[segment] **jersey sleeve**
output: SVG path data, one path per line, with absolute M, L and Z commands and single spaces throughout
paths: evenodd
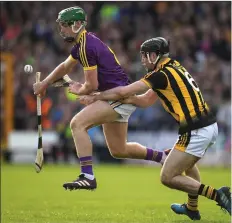
M 145 83 L 151 88 L 155 90 L 158 89 L 159 89 L 163 90 L 167 88 L 168 82 L 167 78 L 165 73 L 161 71 L 162 72 L 151 72 L 145 75 L 141 80 Z
M 85 41 L 84 39 L 84 43 L 80 45 L 80 60 L 83 66 L 83 69 L 86 70 L 93 70 L 97 68 L 97 55 L 96 48 L 92 45 L 86 45 Z
M 71 52 L 69 58 L 73 60 L 78 60 L 78 49 L 76 45 L 72 47 Z

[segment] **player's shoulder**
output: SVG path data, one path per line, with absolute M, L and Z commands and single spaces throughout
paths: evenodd
M 183 67 L 181 63 L 177 60 L 173 59 L 172 59 L 166 64 L 165 64 L 163 68 L 167 67 L 165 66 L 169 67 L 178 68 Z
M 154 70 L 152 71 L 150 71 L 145 74 L 144 78 L 148 78 L 149 76 L 154 75 L 158 72 Z
M 94 39 L 98 39 L 98 37 L 96 33 L 92 32 L 86 32 L 86 35 L 90 38 Z
M 93 45 L 99 42 L 101 42 L 101 41 L 97 35 L 96 33 L 90 32 L 86 32 L 85 36 L 86 34 L 86 44 Z
M 88 50 L 98 50 L 100 46 L 101 49 L 104 44 L 97 35 L 98 34 L 96 34 L 92 32 L 86 32 L 85 35 L 85 41 L 83 41 L 84 46 L 85 44 L 85 49 Z
M 149 72 L 145 75 L 143 79 L 146 83 L 147 80 L 149 83 L 148 85 L 154 89 L 164 89 L 162 90 L 166 89 L 166 88 L 168 84 L 167 78 L 165 74 L 165 73 L 160 70 L 154 70 L 150 72 Z
M 162 79 L 166 79 L 165 71 L 164 73 L 160 68 L 159 70 L 155 70 L 151 71 L 146 74 L 145 73 L 144 79 L 153 79 L 151 80 L 155 81 L 153 80 L 158 81 Z

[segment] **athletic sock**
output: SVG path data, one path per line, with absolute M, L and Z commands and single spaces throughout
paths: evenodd
M 198 209 L 198 195 L 192 195 L 188 194 L 188 197 L 187 208 L 192 211 L 197 211 Z
M 83 173 L 85 177 L 86 178 L 90 180 L 93 180 L 95 178 L 94 175 L 86 174 L 88 173 Z
M 87 176 L 93 176 L 93 172 L 92 161 L 92 156 L 88 156 L 84 157 L 81 157 L 80 159 L 81 173 L 85 174 Z
M 146 148 L 147 152 L 145 159 L 146 160 L 154 161 L 159 163 L 161 161 L 164 154 L 164 152 L 156 150 L 150 149 L 151 148 Z
M 218 201 L 219 197 L 219 196 L 216 189 L 213 188 L 213 187 L 202 184 L 201 183 L 198 193 L 198 195 L 201 195 L 206 197 L 212 200 Z

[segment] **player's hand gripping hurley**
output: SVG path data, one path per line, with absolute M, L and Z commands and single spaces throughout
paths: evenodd
M 73 82 L 70 77 L 66 74 L 64 77 L 57 80 L 53 83 L 50 85 L 53 87 L 69 87 L 70 83 L 71 83 Z
M 38 147 L 36 156 L 35 165 L 36 172 L 39 173 L 41 171 L 43 163 L 44 158 L 43 156 L 42 139 L 42 130 L 41 113 L 41 98 L 38 94 L 37 97 L 37 109 L 38 127 Z M 40 72 L 36 72 L 36 82 L 40 82 Z

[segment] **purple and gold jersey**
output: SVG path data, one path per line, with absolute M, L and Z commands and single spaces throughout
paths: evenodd
M 81 35 L 78 43 L 74 45 L 71 51 L 71 58 L 79 61 L 85 70 L 92 70 L 97 68 L 98 76 L 98 81 L 99 83 L 98 90 L 101 91 L 107 90 L 119 86 L 125 86 L 131 83 L 130 82 L 128 77 L 122 68 L 113 51 L 104 43 L 92 33 L 84 31 Z

